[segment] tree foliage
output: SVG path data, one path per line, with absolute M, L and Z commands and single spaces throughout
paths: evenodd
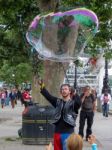
M 59 0 L 55 1 L 55 0 L 6 0 L 0 0 L 0 25 L 6 25 L 4 26 L 0 26 L 0 61 L 1 59 L 0 64 L 1 71 L 2 73 L 4 67 L 6 67 L 5 70 L 9 71 L 6 68 L 9 67 L 10 73 L 13 69 L 13 67 L 17 68 L 21 71 L 22 67 L 19 67 L 22 65 L 27 63 L 30 67 L 31 65 L 31 60 L 33 63 L 33 69 L 35 73 L 39 72 L 39 68 L 41 68 L 41 63 L 38 59 L 37 61 L 37 56 L 33 59 L 31 59 L 32 55 L 31 48 L 28 44 L 25 37 L 25 34 L 27 30 L 31 20 L 38 14 L 43 11 L 46 12 L 46 10 L 41 8 L 44 8 L 44 5 L 48 5 L 49 10 L 53 11 L 54 9 L 56 12 L 56 8 L 57 6 L 57 10 L 62 11 L 79 7 L 85 7 L 92 10 L 97 14 L 99 21 L 99 30 L 97 34 L 93 40 L 88 44 L 87 48 L 86 48 L 88 53 L 91 53 L 91 55 L 97 55 L 98 51 L 98 49 L 103 48 L 107 49 L 105 56 L 111 58 L 112 58 L 111 50 L 112 52 L 112 50 L 108 45 L 109 40 L 112 39 L 112 0 L 106 0 L 108 1 L 100 0 L 76 0 L 78 1 L 70 0 L 60 0 L 60 5 L 58 5 Z M 4 59 L 7 62 L 4 66 Z M 19 71 L 17 75 L 20 75 Z M 22 64 L 19 66 L 17 65 Z
M 0 24 L 2 24 L 6 25 L 6 27 L 0 31 L 0 42 L 1 40 L 0 52 L 6 57 L 10 59 L 10 58 L 14 57 L 13 60 L 15 57 L 15 55 L 21 57 L 23 54 L 24 58 L 21 60 L 24 61 L 28 61 L 25 59 L 28 59 L 30 51 L 26 42 L 25 35 L 25 33 L 28 27 L 28 25 L 31 19 L 38 13 L 38 9 L 37 5 L 35 1 L 27 0 L 6 0 L 8 1 L 1 0 L 0 3 Z M 6 54 L 6 49 L 9 52 L 7 53 Z M 21 61 L 19 60 L 18 62 L 16 58 L 17 63 Z
M 28 63 L 19 63 L 19 64 L 15 66 L 11 66 L 6 62 L 8 61 L 4 61 L 2 68 L 1 66 L 0 75 L 0 80 L 5 81 L 7 83 L 12 83 L 16 85 L 18 85 L 26 81 L 31 81 L 32 74 L 32 70 L 31 65 L 30 67 Z
M 21 73 L 21 71 L 20 66 L 18 69 L 18 65 L 22 63 L 25 64 L 29 65 L 31 68 L 31 49 L 28 44 L 25 38 L 26 31 L 30 22 L 38 12 L 39 10 L 37 5 L 37 1 L 31 0 L 0 0 L 0 24 L 5 26 L 0 27 L 0 61 L 1 59 L 0 64 L 1 72 L 5 66 L 8 66 L 8 70 L 12 70 L 14 69 L 12 68 L 17 68 L 13 70 L 15 70 L 20 69 L 20 73 L 19 71 L 18 74 L 19 76 Z M 4 60 L 6 60 L 7 64 L 8 65 L 4 65 Z M 3 73 L 5 78 L 5 74 L 4 74 L 6 71 L 6 77 L 7 75 L 6 68 L 4 73 L 3 71 Z M 21 75 L 19 78 L 19 81 L 21 81 Z M 28 79 L 28 76 L 26 76 L 26 79 Z
M 112 40 L 112 0 L 106 0 L 108 1 L 100 0 L 79 0 L 75 2 L 73 1 L 75 0 L 63 0 L 62 3 L 64 7 L 64 9 L 68 6 L 71 8 L 76 7 L 74 8 L 80 7 L 84 7 L 89 9 L 95 12 L 98 17 L 99 21 L 99 30 L 95 37 L 94 38 L 88 45 L 86 49 L 88 49 L 87 52 L 93 55 L 97 55 L 98 53 L 98 49 L 104 48 L 111 52 L 112 50 L 108 45 L 111 38 Z M 112 54 L 111 57 L 112 59 Z

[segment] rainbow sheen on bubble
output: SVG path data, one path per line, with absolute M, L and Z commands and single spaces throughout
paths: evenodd
M 69 11 L 63 12 L 52 13 L 42 16 L 39 15 L 35 17 L 30 26 L 26 34 L 26 37 L 28 41 L 32 46 L 34 48 L 37 50 L 40 59 L 49 60 L 60 62 L 64 62 L 72 60 L 75 60 L 79 54 L 83 51 L 87 43 L 93 38 L 96 33 L 98 29 L 98 19 L 95 13 L 90 10 L 83 8 L 77 8 L 79 9 L 74 9 Z

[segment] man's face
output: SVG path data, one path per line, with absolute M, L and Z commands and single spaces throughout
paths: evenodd
M 69 96 L 70 96 L 70 92 L 71 94 L 70 89 L 67 85 L 63 85 L 65 86 L 62 86 L 61 90 L 61 94 L 63 98 L 65 98 Z
M 85 90 L 85 92 L 84 92 L 86 96 L 89 96 L 91 91 L 90 87 L 86 87 Z
M 106 90 L 105 89 L 104 94 L 108 94 L 108 91 Z

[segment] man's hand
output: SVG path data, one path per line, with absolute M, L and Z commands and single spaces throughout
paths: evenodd
M 40 86 L 42 90 L 45 86 L 43 79 L 39 79 L 38 82 L 38 83 Z
M 90 94 L 90 91 L 85 91 L 84 94 L 85 98 L 87 95 L 87 98 Z
M 92 144 L 96 143 L 96 137 L 94 135 L 90 135 L 88 139 L 88 141 L 91 145 Z
M 50 143 L 47 147 L 46 145 L 46 150 L 53 150 L 53 147 L 51 141 Z

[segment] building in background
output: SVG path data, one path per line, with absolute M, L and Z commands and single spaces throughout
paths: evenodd
M 99 77 L 98 73 L 88 73 L 87 69 L 86 71 L 84 67 L 78 67 L 77 70 L 77 77 L 76 75 L 77 81 L 77 88 L 80 93 L 83 88 L 84 87 L 88 85 L 93 88 L 95 88 L 98 94 L 100 93 L 99 88 L 100 90 L 99 85 Z M 71 85 L 72 86 L 74 86 L 75 76 L 75 66 L 72 62 L 69 66 L 68 71 L 67 69 L 66 74 L 64 79 L 64 83 L 67 83 Z
M 102 92 L 103 82 L 104 77 L 105 73 L 105 70 L 103 66 L 99 71 L 95 72 L 97 73 L 93 72 L 95 73 L 91 72 L 93 73 L 87 71 L 84 67 L 78 67 L 77 70 L 77 88 L 79 93 L 80 93 L 84 86 L 88 85 L 93 88 L 95 88 L 97 92 L 97 96 L 100 97 Z M 64 83 L 67 83 L 71 85 L 72 86 L 74 86 L 75 76 L 75 67 L 73 63 L 72 62 L 69 66 L 68 71 L 67 69 L 66 74 L 64 79 Z M 111 89 L 112 92 L 112 65 L 109 65 L 108 74 L 109 74 L 108 78 L 109 76 L 109 85 Z M 112 100 L 110 103 L 110 109 L 112 112 Z

